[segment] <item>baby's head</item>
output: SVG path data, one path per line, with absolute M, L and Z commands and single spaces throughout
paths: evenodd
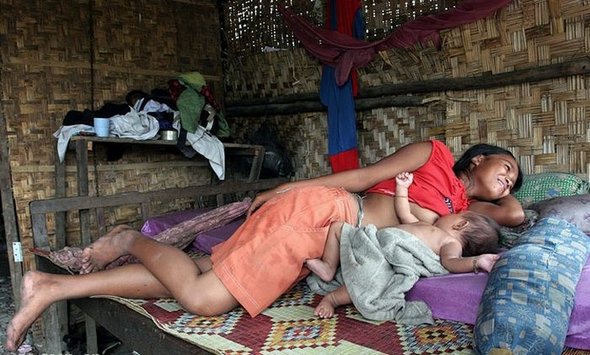
M 500 234 L 500 226 L 495 220 L 483 214 L 471 211 L 461 212 L 461 218 L 468 222 L 468 224 L 460 232 L 463 243 L 463 251 L 462 253 L 465 257 L 478 255 L 486 253 L 496 253 Z

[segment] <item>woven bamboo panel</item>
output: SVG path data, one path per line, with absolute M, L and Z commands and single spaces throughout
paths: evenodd
M 54 166 L 56 141 L 52 135 L 60 126 L 65 114 L 71 110 L 97 109 L 107 102 L 122 102 L 126 93 L 134 88 L 148 91 L 157 87 L 165 87 L 167 81 L 182 72 L 197 71 L 203 73 L 214 94 L 222 100 L 219 24 L 216 2 L 208 0 L 156 1 L 79 1 L 49 0 L 36 3 L 0 0 L 0 35 L 2 42 L 0 49 L 0 98 L 7 129 L 10 154 L 9 160 L 12 172 L 12 184 L 21 241 L 25 250 L 31 245 L 30 221 L 27 204 L 32 200 L 55 197 L 55 177 Z M 125 152 L 121 160 L 107 164 L 104 151 L 99 150 L 89 155 L 90 195 L 107 195 L 127 191 L 139 191 L 210 183 L 210 168 L 205 164 L 189 164 L 179 152 L 144 149 L 132 149 Z M 137 223 L 135 211 L 112 211 L 106 220 L 110 223 Z M 69 169 L 66 175 L 66 194 L 70 196 L 77 194 L 76 171 Z M 68 167 L 75 166 L 71 152 L 65 161 Z M 162 206 L 162 210 L 169 210 L 180 206 Z M 29 269 L 31 260 L 27 257 L 25 268 Z M 76 231 L 69 231 L 75 238 Z
M 272 52 L 240 58 L 236 58 L 230 62 L 226 71 L 225 82 L 225 97 L 235 99 L 249 99 L 253 98 L 278 96 L 297 93 L 305 93 L 316 92 L 319 86 L 321 69 L 317 62 L 302 49 L 295 49 Z
M 279 4 L 291 7 L 299 14 L 305 15 L 313 23 L 321 27 L 325 22 L 325 1 L 316 1 L 294 0 L 284 1 L 226 0 L 223 7 L 224 18 L 223 25 L 223 35 L 228 46 L 229 58 L 243 57 L 259 53 L 266 47 L 283 48 L 293 48 L 297 42 L 290 30 L 285 26 L 277 10 Z M 433 14 L 453 7 L 461 0 L 422 0 L 412 1 L 370 0 L 362 2 L 363 19 L 366 29 L 365 37 L 371 40 L 381 39 L 402 24 L 419 16 Z
M 294 47 L 296 40 L 293 35 L 285 26 L 276 8 L 280 4 L 292 7 L 298 11 L 316 19 L 317 24 L 323 19 L 323 11 L 314 10 L 314 3 L 306 0 L 271 1 L 245 0 L 229 0 L 223 2 L 223 12 L 224 16 L 223 27 L 223 35 L 228 47 L 229 58 L 234 58 L 261 52 L 265 47 L 284 48 L 290 48 Z
M 590 78 L 586 76 L 572 76 L 555 79 L 497 88 L 448 92 L 433 92 L 425 95 L 436 103 L 420 108 L 383 108 L 357 114 L 360 129 L 358 133 L 361 164 L 368 164 L 392 152 L 407 143 L 436 137 L 446 142 L 457 156 L 472 144 L 482 142 L 496 144 L 509 149 L 517 155 L 525 173 L 560 171 L 588 175 L 588 157 L 590 142 Z M 590 8 L 587 1 L 560 0 L 523 0 L 512 3 L 494 16 L 442 32 L 442 48 L 429 47 L 406 50 L 390 49 L 382 53 L 366 67 L 359 70 L 360 89 L 379 85 L 432 79 L 469 77 L 510 72 L 519 69 L 532 68 L 590 55 Z M 290 94 L 295 90 L 286 76 L 265 76 L 257 74 L 272 66 L 274 72 L 280 72 L 280 59 L 288 57 L 288 53 L 281 53 L 281 58 L 267 54 L 260 54 L 242 59 L 240 70 L 231 71 L 225 80 L 230 97 L 242 98 L 270 96 L 270 87 L 283 88 L 282 94 Z M 304 56 L 297 56 L 303 68 L 321 67 L 317 60 Z M 317 157 L 310 165 L 328 166 L 324 149 Z M 316 121 L 325 125 L 325 113 L 315 113 Z M 236 85 L 240 80 L 249 81 L 252 85 Z M 326 143 L 309 143 L 319 148 Z M 298 171 L 312 171 L 298 165 Z M 318 92 L 319 86 L 306 92 Z M 308 83 L 318 82 L 320 78 L 315 78 Z M 305 161 L 298 156 L 295 161 Z M 313 137 L 309 132 L 305 139 Z
M 414 19 L 419 16 L 434 14 L 440 11 L 454 7 L 460 1 L 456 0 L 446 0 L 432 1 L 426 0 L 408 1 L 388 0 L 390 1 L 378 0 L 363 1 L 363 3 L 367 32 L 366 37 L 372 40 L 379 39 L 384 37 L 394 29 L 406 22 Z

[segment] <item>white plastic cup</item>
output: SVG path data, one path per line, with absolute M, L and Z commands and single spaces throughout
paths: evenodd
M 107 137 L 109 136 L 110 124 L 110 119 L 108 118 L 104 118 L 94 117 L 94 129 L 97 137 Z

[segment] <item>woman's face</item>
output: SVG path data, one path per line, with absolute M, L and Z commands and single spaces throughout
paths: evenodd
M 516 160 L 508 155 L 490 155 L 488 156 L 480 155 L 472 159 L 473 167 L 471 172 L 472 176 L 472 183 L 469 189 L 469 194 L 471 198 L 487 201 L 493 201 L 499 199 L 508 195 L 513 187 L 515 182 L 518 177 L 518 166 Z

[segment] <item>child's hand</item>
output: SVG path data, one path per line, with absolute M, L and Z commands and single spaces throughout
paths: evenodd
M 399 173 L 396 177 L 396 183 L 398 187 L 403 187 L 407 188 L 412 184 L 413 180 L 413 174 L 409 172 L 401 172 L 403 173 Z
M 483 254 L 479 256 L 478 256 L 476 260 L 476 265 L 478 269 L 485 271 L 489 273 L 498 259 L 500 258 L 500 255 L 496 254 Z

